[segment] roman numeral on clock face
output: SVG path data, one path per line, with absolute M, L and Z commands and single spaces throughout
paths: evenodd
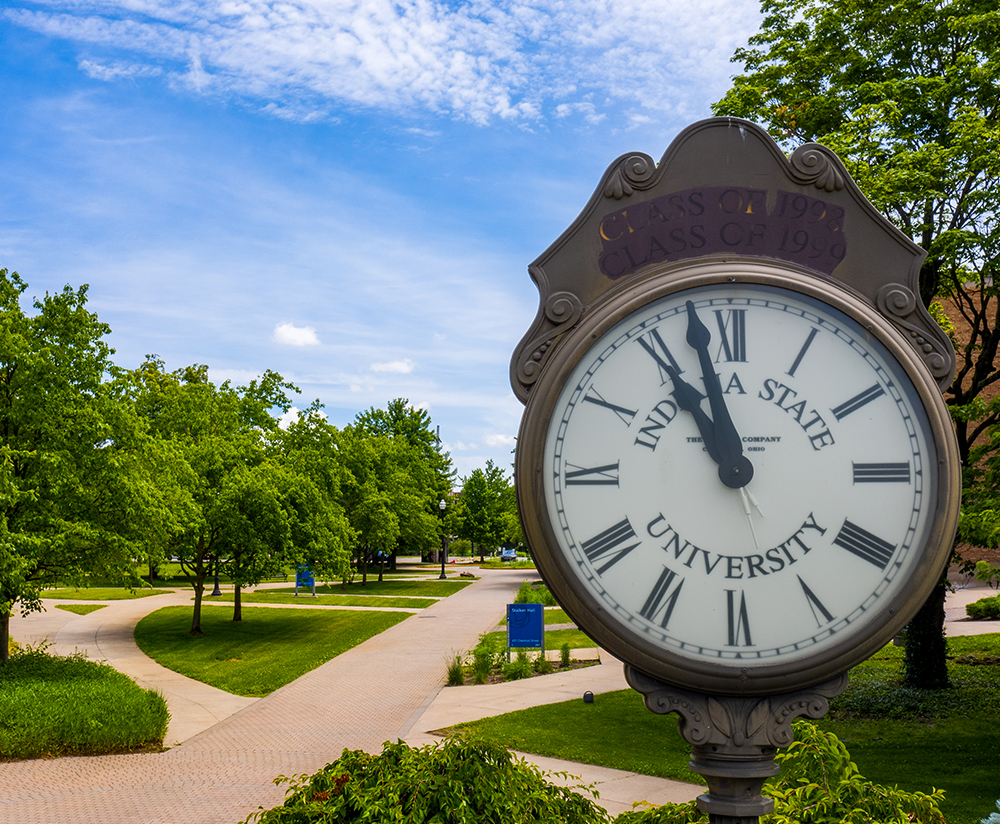
M 839 421 L 856 411 L 877 398 L 885 394 L 884 390 L 879 384 L 875 384 L 857 395 L 853 397 L 831 410 L 838 421 Z
M 652 328 L 645 334 L 635 339 L 643 348 L 657 363 L 660 373 L 661 385 L 665 384 L 669 379 L 670 372 L 681 373 L 683 372 L 676 360 L 660 336 L 658 329 Z
M 859 463 L 853 462 L 853 480 L 854 484 L 863 483 L 911 483 L 910 465 L 908 462 L 890 463 Z
M 619 482 L 618 472 L 619 468 L 619 461 L 612 464 L 588 468 L 576 466 L 566 462 L 565 481 L 566 486 L 575 485 L 605 485 L 618 486 Z
M 790 376 L 794 377 L 797 370 L 820 329 L 814 327 L 811 330 L 805 342 L 799 351 L 790 368 L 786 374 Z
M 736 590 L 726 590 L 727 598 L 728 632 L 727 646 L 752 646 L 751 633 L 744 591 L 739 592 L 739 605 L 736 604 Z M 742 645 L 738 639 L 741 634 L 743 638 Z
M 823 626 L 823 624 L 831 621 L 835 618 L 812 591 L 801 577 L 797 576 L 800 585 L 815 620 L 818 628 Z M 822 615 L 823 621 L 819 620 Z
M 651 622 L 658 622 L 662 629 L 667 627 L 684 582 L 683 578 L 678 579 L 678 575 L 665 566 L 639 613 L 642 617 Z
M 581 547 L 587 559 L 593 564 L 604 562 L 597 570 L 598 574 L 602 575 L 609 569 L 641 544 L 640 543 L 627 517 L 621 521 L 590 539 L 581 543 Z
M 845 519 L 844 525 L 832 543 L 843 548 L 884 571 L 888 564 L 895 550 L 895 546 L 887 542 L 870 532 Z
M 631 410 L 617 405 L 608 401 L 599 394 L 596 389 L 592 386 L 588 390 L 583 399 L 585 401 L 607 409 L 611 411 L 622 421 L 628 426 L 636 414 L 638 410 Z
M 723 359 L 727 362 L 746 362 L 746 310 L 742 309 L 714 310 L 719 330 L 721 344 L 715 363 Z

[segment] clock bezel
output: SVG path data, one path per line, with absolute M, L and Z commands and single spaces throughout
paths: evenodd
M 539 571 L 566 613 L 602 648 L 633 667 L 667 683 L 717 694 L 769 694 L 807 687 L 829 680 L 869 657 L 903 629 L 939 581 L 950 554 L 958 517 L 960 486 L 957 445 L 952 424 L 938 386 L 911 345 L 867 301 L 836 282 L 785 263 L 729 258 L 652 267 L 644 277 L 613 291 L 590 309 L 550 356 L 529 397 L 519 432 L 515 464 L 515 484 L 524 532 Z M 933 484 L 935 498 L 925 541 L 911 550 L 918 558 L 907 580 L 879 611 L 859 621 L 856 628 L 828 647 L 795 661 L 769 663 L 694 660 L 652 643 L 606 616 L 601 603 L 579 582 L 562 550 L 546 504 L 543 466 L 550 419 L 575 367 L 611 328 L 646 305 L 680 291 L 737 282 L 749 282 L 789 290 L 832 306 L 866 328 L 885 348 L 911 382 L 928 420 L 930 439 L 926 472 L 936 471 Z

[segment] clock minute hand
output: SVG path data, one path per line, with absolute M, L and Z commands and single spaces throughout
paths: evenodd
M 732 421 L 709 351 L 711 334 L 698 316 L 692 301 L 687 301 L 688 325 L 686 341 L 697 352 L 713 420 L 719 467 L 719 479 L 728 487 L 738 489 L 747 485 L 753 477 L 753 466 L 743 453 L 742 441 Z

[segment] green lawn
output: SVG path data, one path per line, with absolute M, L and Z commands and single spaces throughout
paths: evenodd
M 232 622 L 232 610 L 205 605 L 202 614 L 203 637 L 188 635 L 193 609 L 189 606 L 166 607 L 143 618 L 135 628 L 135 641 L 144 652 L 163 666 L 231 693 L 247 696 L 264 696 L 409 616 L 405 613 L 362 611 L 244 608 L 242 622 Z
M 861 772 L 873 781 L 913 791 L 943 788 L 948 794 L 941 808 L 950 824 L 975 824 L 995 810 L 994 802 L 1000 795 L 1000 736 L 996 731 L 1000 712 L 1000 634 L 949 639 L 953 688 L 942 691 L 921 691 L 901 687 L 902 650 L 890 646 L 851 672 L 851 688 L 832 702 L 830 715 L 818 723 L 821 728 L 835 732 L 846 744 Z M 543 706 L 473 722 L 460 728 L 527 752 L 698 783 L 699 779 L 687 770 L 689 748 L 676 731 L 676 716 L 657 716 L 646 710 L 639 694 L 628 691 L 597 695 L 592 705 L 579 700 Z
M 358 579 L 344 587 L 340 584 L 317 585 L 316 594 L 369 596 L 376 595 L 409 596 L 441 598 L 454 594 L 472 583 L 473 579 L 447 579 L 443 581 L 436 579 L 391 579 L 380 582 L 370 578 L 365 586 Z M 266 589 L 266 592 L 288 593 L 294 594 L 295 587 Z M 300 590 L 300 597 L 304 590 Z M 307 592 L 311 593 L 311 588 Z
M 571 649 L 586 648 L 592 648 L 598 645 L 584 633 L 577 629 L 562 629 L 560 630 L 552 630 L 546 631 L 545 636 L 546 649 L 549 650 L 561 649 L 563 645 L 568 643 Z
M 325 594 L 326 591 L 318 587 L 315 599 L 311 594 L 311 590 L 301 591 L 297 597 L 293 590 L 281 589 L 266 589 L 242 595 L 242 603 L 262 603 L 301 604 L 325 606 L 362 606 L 378 608 L 405 608 L 422 609 L 435 603 L 438 599 L 432 598 L 358 595 L 354 594 Z M 232 602 L 234 598 L 233 592 L 224 592 L 222 596 L 213 597 L 212 601 L 216 603 L 220 601 Z
M 56 608 L 69 612 L 81 615 L 88 614 L 92 612 L 107 607 L 103 604 L 57 604 Z
M 41 597 L 55 599 L 84 600 L 124 600 L 140 598 L 167 593 L 171 590 L 155 589 L 143 589 L 131 590 L 121 587 L 86 587 L 84 588 L 65 588 L 45 590 Z

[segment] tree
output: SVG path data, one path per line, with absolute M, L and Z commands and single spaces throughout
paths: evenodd
M 362 584 L 366 586 L 368 558 L 377 557 L 380 562 L 379 577 L 381 581 L 386 558 L 395 554 L 400 543 L 420 547 L 428 545 L 438 535 L 435 519 L 430 512 L 430 497 L 433 493 L 432 478 L 420 453 L 403 437 L 372 434 L 359 426 L 346 426 L 339 436 L 342 460 L 349 473 L 343 487 L 344 509 L 358 540 L 355 549 L 356 564 L 362 571 Z
M 967 469 L 975 464 L 974 444 L 1000 422 L 1000 404 L 985 399 L 999 378 L 1000 312 L 995 277 L 1000 256 L 1000 187 L 996 184 L 1000 166 L 1000 13 L 991 0 L 762 0 L 764 19 L 760 30 L 732 58 L 745 67 L 726 96 L 713 107 L 716 114 L 744 117 L 760 122 L 787 148 L 806 141 L 819 141 L 837 152 L 866 196 L 928 254 L 920 273 L 920 294 L 926 306 L 941 296 L 960 318 L 957 376 L 945 396 L 954 413 L 961 460 Z M 908 630 L 907 681 L 913 686 L 939 687 L 948 684 L 942 635 L 944 581 Z
M 370 435 L 404 439 L 410 448 L 408 452 L 407 472 L 415 478 L 425 493 L 425 508 L 430 516 L 437 518 L 439 501 L 445 499 L 451 490 L 454 474 L 449 453 L 440 451 L 440 441 L 429 415 L 425 410 L 412 407 L 407 399 L 398 398 L 389 402 L 385 410 L 372 408 L 356 415 L 355 426 L 361 431 Z M 423 551 L 428 545 L 426 529 L 421 529 L 418 536 L 401 534 L 400 544 L 411 551 Z
M 286 393 L 297 389 L 271 370 L 245 387 L 233 387 L 227 381 L 217 387 L 208 380 L 206 365 L 197 365 L 167 373 L 161 360 L 152 355 L 132 375 L 136 407 L 148 421 L 152 431 L 181 455 L 189 470 L 188 493 L 194 515 L 171 536 L 168 546 L 192 580 L 195 595 L 191 634 L 201 635 L 201 609 L 205 580 L 215 565 L 225 562 L 233 574 L 236 587 L 256 582 L 268 567 L 268 556 L 282 555 L 290 546 L 290 529 L 283 503 L 285 486 L 282 474 L 266 460 L 265 437 L 277 429 L 278 421 L 270 412 L 276 408 L 286 412 L 291 403 Z
M 458 534 L 479 546 L 482 561 L 485 549 L 495 550 L 510 532 L 509 507 L 511 486 L 505 473 L 488 460 L 484 469 L 476 468 L 463 483 L 462 494 L 462 523 Z
M 24 612 L 40 609 L 41 588 L 57 581 L 82 583 L 90 574 L 125 582 L 135 580 L 133 558 L 143 556 L 145 543 L 173 529 L 183 512 L 174 499 L 175 487 L 168 474 L 175 468 L 168 450 L 162 454 L 125 398 L 120 373 L 109 359 L 114 352 L 103 339 L 111 330 L 86 308 L 87 287 L 70 288 L 33 302 L 34 314 L 25 314 L 20 300 L 27 287 L 17 274 L 0 269 L 0 642 L 0 662 L 7 661 L 9 618 L 17 603 Z
M 286 487 L 285 506 L 294 516 L 291 521 L 292 541 L 298 561 L 307 563 L 315 573 L 329 580 L 346 578 L 350 562 L 350 547 L 354 545 L 357 537 L 344 510 L 344 486 L 350 477 L 340 451 L 337 429 L 327 421 L 318 402 L 314 402 L 285 429 L 276 430 L 269 438 L 269 443 L 291 475 Z

